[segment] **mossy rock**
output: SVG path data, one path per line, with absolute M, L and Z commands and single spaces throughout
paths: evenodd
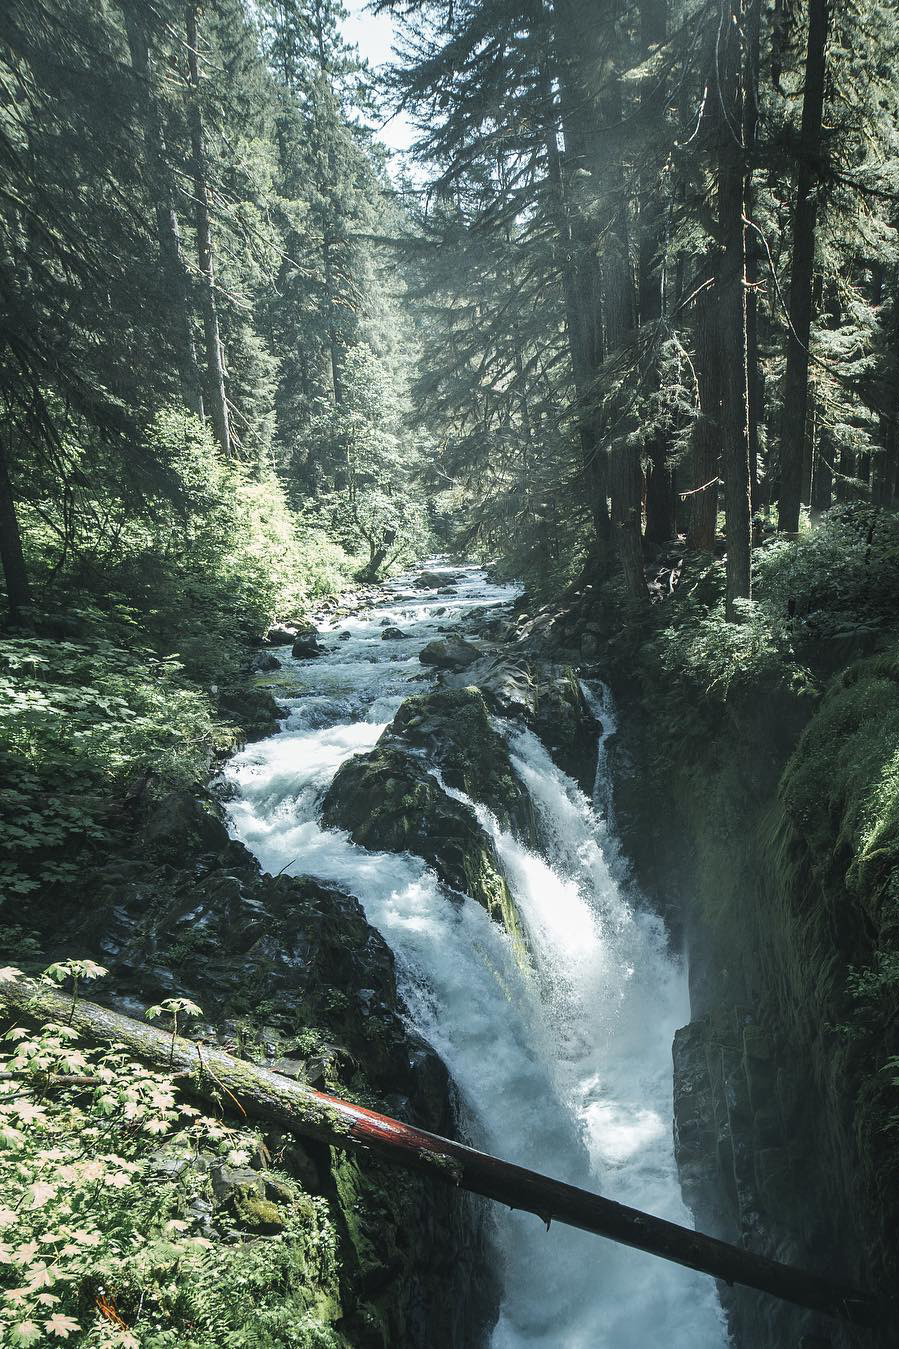
M 389 729 L 389 735 L 412 747 L 426 751 L 430 760 L 440 771 L 446 783 L 489 808 L 503 827 L 527 842 L 534 842 L 536 834 L 533 806 L 527 790 L 514 772 L 505 741 L 493 726 L 484 697 L 478 688 L 470 686 L 462 689 L 446 688 L 407 699 L 398 710 Z
M 377 851 L 411 852 L 426 861 L 447 886 L 471 896 L 501 922 L 522 952 L 525 946 L 521 924 L 491 838 L 479 823 L 471 807 L 450 797 L 416 754 L 396 744 L 392 737 L 383 737 L 373 751 L 350 759 L 340 767 L 325 797 L 321 819 L 326 826 L 346 829 L 357 844 Z
M 264 1235 L 279 1235 L 286 1226 L 286 1216 L 281 1208 L 269 1199 L 242 1188 L 235 1192 L 233 1199 L 234 1212 L 241 1226 L 251 1231 Z
M 592 793 L 600 725 L 587 704 L 575 671 L 569 667 L 563 667 L 561 673 L 539 680 L 537 705 L 533 723 L 535 731 L 562 770 L 576 780 L 588 796 Z

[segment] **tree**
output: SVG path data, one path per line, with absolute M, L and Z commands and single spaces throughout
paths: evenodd
M 811 327 L 817 209 L 816 185 L 819 179 L 825 86 L 826 49 L 828 30 L 828 0 L 810 0 L 801 130 L 799 138 L 795 206 L 793 216 L 786 371 L 785 375 L 780 457 L 779 529 L 791 532 L 798 531 L 807 436 L 809 355 Z
M 720 109 L 717 170 L 720 247 L 717 280 L 722 353 L 721 435 L 727 536 L 727 617 L 732 620 L 737 616 L 736 601 L 751 597 L 751 501 L 750 492 L 746 280 L 746 190 L 749 171 L 746 150 L 746 74 L 748 69 L 746 31 L 748 7 L 759 0 L 726 0 L 722 5 L 717 54 Z
M 155 78 L 151 67 L 145 14 L 142 7 L 129 0 L 122 7 L 135 81 L 135 100 L 143 126 L 148 178 L 154 196 L 161 274 L 166 297 L 170 300 L 172 328 L 175 333 L 182 393 L 186 406 L 202 420 L 204 413 L 202 386 L 194 339 L 190 278 L 183 257 L 180 226 L 175 201 L 172 169 L 166 157 L 162 121 Z
M 212 240 L 209 193 L 199 71 L 200 57 L 198 46 L 197 5 L 191 1 L 186 10 L 186 29 L 190 100 L 189 116 L 192 152 L 192 167 L 198 263 L 201 279 L 208 396 L 215 436 L 225 457 L 230 458 L 232 451 L 230 422 L 216 292 L 215 267 Z

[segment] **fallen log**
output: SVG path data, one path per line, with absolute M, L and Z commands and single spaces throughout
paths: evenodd
M 830 1316 L 864 1326 L 880 1325 L 886 1310 L 875 1296 L 762 1256 L 559 1181 L 316 1090 L 206 1044 L 171 1035 L 86 1000 L 75 1002 L 46 985 L 23 979 L 0 983 L 0 1008 L 33 1020 L 66 1023 L 91 1043 L 120 1043 L 140 1060 L 181 1077 L 190 1076 L 190 1091 L 244 1117 L 275 1124 L 299 1135 L 313 1137 L 341 1149 L 361 1151 L 540 1217 L 548 1226 L 554 1220 L 654 1254 L 732 1284 L 741 1284 Z

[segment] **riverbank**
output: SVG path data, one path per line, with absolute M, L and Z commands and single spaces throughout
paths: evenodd
M 259 693 L 278 698 L 288 715 L 274 735 L 249 743 L 228 768 L 231 825 L 269 872 L 224 831 L 216 797 L 186 789 L 155 802 L 144 792 L 133 802 L 131 849 L 90 868 L 75 889 L 46 906 L 43 944 L 30 963 L 88 955 L 110 971 L 98 996 L 128 1012 L 185 996 L 198 1006 L 191 1030 L 343 1095 L 638 1205 L 685 1222 L 671 1147 L 670 1040 L 686 1013 L 686 983 L 655 916 L 635 906 L 619 871 L 614 840 L 577 784 L 592 788 L 600 728 L 569 665 L 502 656 L 515 590 L 489 585 L 475 569 L 455 569 L 420 585 L 389 586 L 366 613 L 354 601 L 318 615 L 320 631 L 260 649 L 280 663 L 258 675 Z M 247 1322 L 234 1290 L 246 1252 L 270 1339 L 301 1278 L 310 1344 L 445 1346 L 596 1343 L 643 1349 L 663 1321 L 674 1346 L 719 1348 L 722 1332 L 710 1281 L 625 1250 L 606 1250 L 601 1280 L 594 1273 L 594 1238 L 541 1226 L 523 1214 L 490 1217 L 469 1199 L 268 1135 L 237 1165 L 202 1155 L 166 1194 L 167 1215 L 187 1236 L 210 1243 L 204 1267 L 176 1258 L 173 1288 L 188 1269 L 220 1310 L 196 1333 L 196 1298 L 167 1299 L 152 1277 L 144 1305 L 188 1343 L 207 1344 Z M 128 1277 L 137 1255 L 104 1268 L 127 1324 L 136 1315 Z M 317 1207 L 286 1223 L 296 1186 Z M 309 1250 L 326 1242 L 337 1262 L 310 1263 Z M 152 1237 L 154 1216 L 143 1213 L 135 1235 Z
M 13 733 L 5 751 L 14 771 L 4 782 L 7 878 L 0 931 L 2 960 L 31 973 L 73 959 L 94 961 L 108 972 L 97 986 L 99 999 L 130 1014 L 183 999 L 198 1008 L 190 1032 L 259 1058 L 283 1071 L 444 1134 L 459 1133 L 452 1088 L 440 1059 L 405 1023 L 391 952 L 344 889 L 303 878 L 264 875 L 251 855 L 227 834 L 219 796 L 205 783 L 237 745 L 276 732 L 283 709 L 253 671 L 282 650 L 274 641 L 228 647 L 229 684 L 204 687 L 172 662 L 112 642 L 107 618 L 70 621 L 65 635 L 24 636 L 2 644 L 12 696 Z M 470 1202 L 317 1147 L 282 1136 L 210 1128 L 184 1159 L 177 1125 L 157 1111 L 158 1146 L 127 1150 L 130 1183 L 110 1192 L 89 1271 L 69 1256 L 49 1287 L 88 1335 L 116 1334 L 94 1303 L 97 1286 L 107 1287 L 123 1324 L 142 1344 L 216 1346 L 235 1334 L 266 1347 L 281 1341 L 314 1345 L 468 1344 L 492 1315 L 493 1295 L 481 1224 Z M 99 1176 L 116 1169 L 94 1140 L 103 1137 L 89 1108 L 63 1100 L 47 1114 L 39 1110 L 20 1161 L 55 1137 L 91 1162 Z M 351 614 L 383 597 L 378 587 L 358 587 L 317 603 L 315 617 Z M 149 685 L 154 697 L 147 716 L 133 712 Z M 66 714 L 70 721 L 54 740 L 51 716 Z M 53 1166 L 36 1164 L 42 1184 L 53 1185 Z
M 892 1271 L 894 1198 L 890 1079 L 880 1072 L 888 1041 L 891 842 L 889 797 L 875 817 L 858 806 L 890 760 L 896 679 L 887 654 L 864 656 L 873 638 L 824 642 L 803 676 L 733 651 L 726 685 L 700 699 L 685 665 L 661 694 L 640 653 L 668 627 L 703 630 L 695 592 L 641 615 L 590 582 L 540 609 L 470 569 L 452 568 L 324 600 L 310 624 L 283 624 L 245 659 L 247 706 L 269 709 L 226 770 L 227 834 L 219 788 L 135 789 L 75 885 L 49 884 L 30 928 L 4 932 L 12 961 L 33 971 L 54 959 L 90 956 L 111 971 L 102 998 L 133 1014 L 150 1003 L 185 996 L 203 1009 L 194 1031 L 340 1094 L 683 1222 L 671 1142 L 670 1047 L 675 1042 L 675 1124 L 680 1185 L 701 1230 L 868 1288 Z M 189 1342 L 209 1346 L 247 1315 L 214 1272 L 221 1253 L 233 1283 L 245 1247 L 272 1328 L 285 1305 L 278 1281 L 302 1282 L 311 1344 L 472 1346 L 490 1340 L 494 1346 L 571 1343 L 602 1330 L 613 1349 L 644 1349 L 663 1320 L 670 1345 L 723 1344 L 707 1281 L 689 1294 L 656 1263 L 650 1300 L 642 1265 L 608 1256 L 615 1277 L 592 1276 L 593 1241 L 567 1233 L 545 1238 L 525 1216 L 487 1222 L 481 1205 L 317 1148 L 269 1137 L 223 1178 L 210 1158 L 167 1195 L 175 1221 L 212 1246 L 203 1277 L 226 1319 Z M 872 1344 L 771 1300 L 722 1289 L 737 1346 L 791 1346 L 801 1334 L 825 1333 L 842 1346 Z M 285 1198 L 297 1188 L 318 1206 L 287 1232 Z M 577 674 L 611 683 L 618 709 L 583 693 Z M 690 954 L 690 996 L 657 913 Z M 186 1335 L 194 1303 L 174 1309 L 156 1292 L 158 1310 Z M 312 1238 L 332 1246 L 337 1263 L 308 1264 Z M 284 1242 L 302 1261 L 284 1272 Z

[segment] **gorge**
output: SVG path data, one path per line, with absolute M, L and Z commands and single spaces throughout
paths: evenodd
M 674 1032 L 688 1017 L 685 973 L 658 918 L 635 895 L 611 827 L 526 726 L 501 719 L 498 724 L 515 773 L 528 794 L 536 838 L 532 844 L 500 826 L 488 807 L 474 803 L 478 826 L 492 840 L 520 922 L 524 955 L 474 899 L 447 892 L 414 854 L 371 852 L 318 822 L 323 797 L 342 762 L 373 748 L 409 693 L 423 688 L 418 650 L 447 626 L 470 631 L 473 618 L 502 619 L 516 591 L 488 583 L 476 568 L 441 573 L 450 595 L 391 582 L 384 604 L 320 630 L 326 653 L 311 661 L 283 660 L 276 691 L 289 710 L 280 734 L 250 746 L 229 765 L 225 776 L 237 793 L 228 808 L 234 831 L 271 874 L 300 872 L 349 890 L 396 955 L 398 983 L 412 1026 L 439 1052 L 459 1092 L 461 1126 L 477 1147 L 679 1222 L 689 1220 L 679 1193 L 672 1143 L 670 1048 Z M 547 1233 L 530 1215 L 499 1215 L 494 1236 L 502 1273 L 501 1312 L 490 1342 L 499 1349 L 528 1345 L 638 1349 L 652 1342 L 660 1322 L 675 1349 L 717 1349 L 727 1341 L 711 1280 L 557 1227 Z M 588 763 L 615 724 L 600 690 L 587 694 L 599 720 L 584 709 L 580 734 Z M 600 753 L 594 799 L 600 802 L 608 792 L 604 753 Z M 386 794 L 391 787 L 389 768 L 368 789 Z M 424 821 L 440 847 L 440 815 Z M 450 799 L 472 804 L 463 792 L 445 787 Z M 381 640 L 396 627 L 404 637 Z
M 98 1349 L 895 1349 L 899 1255 L 899 0 L 53 0 L 4 0 L 0 16 L 0 1344 Z M 408 1168 L 390 1166 L 378 1127 L 406 1140 Z

